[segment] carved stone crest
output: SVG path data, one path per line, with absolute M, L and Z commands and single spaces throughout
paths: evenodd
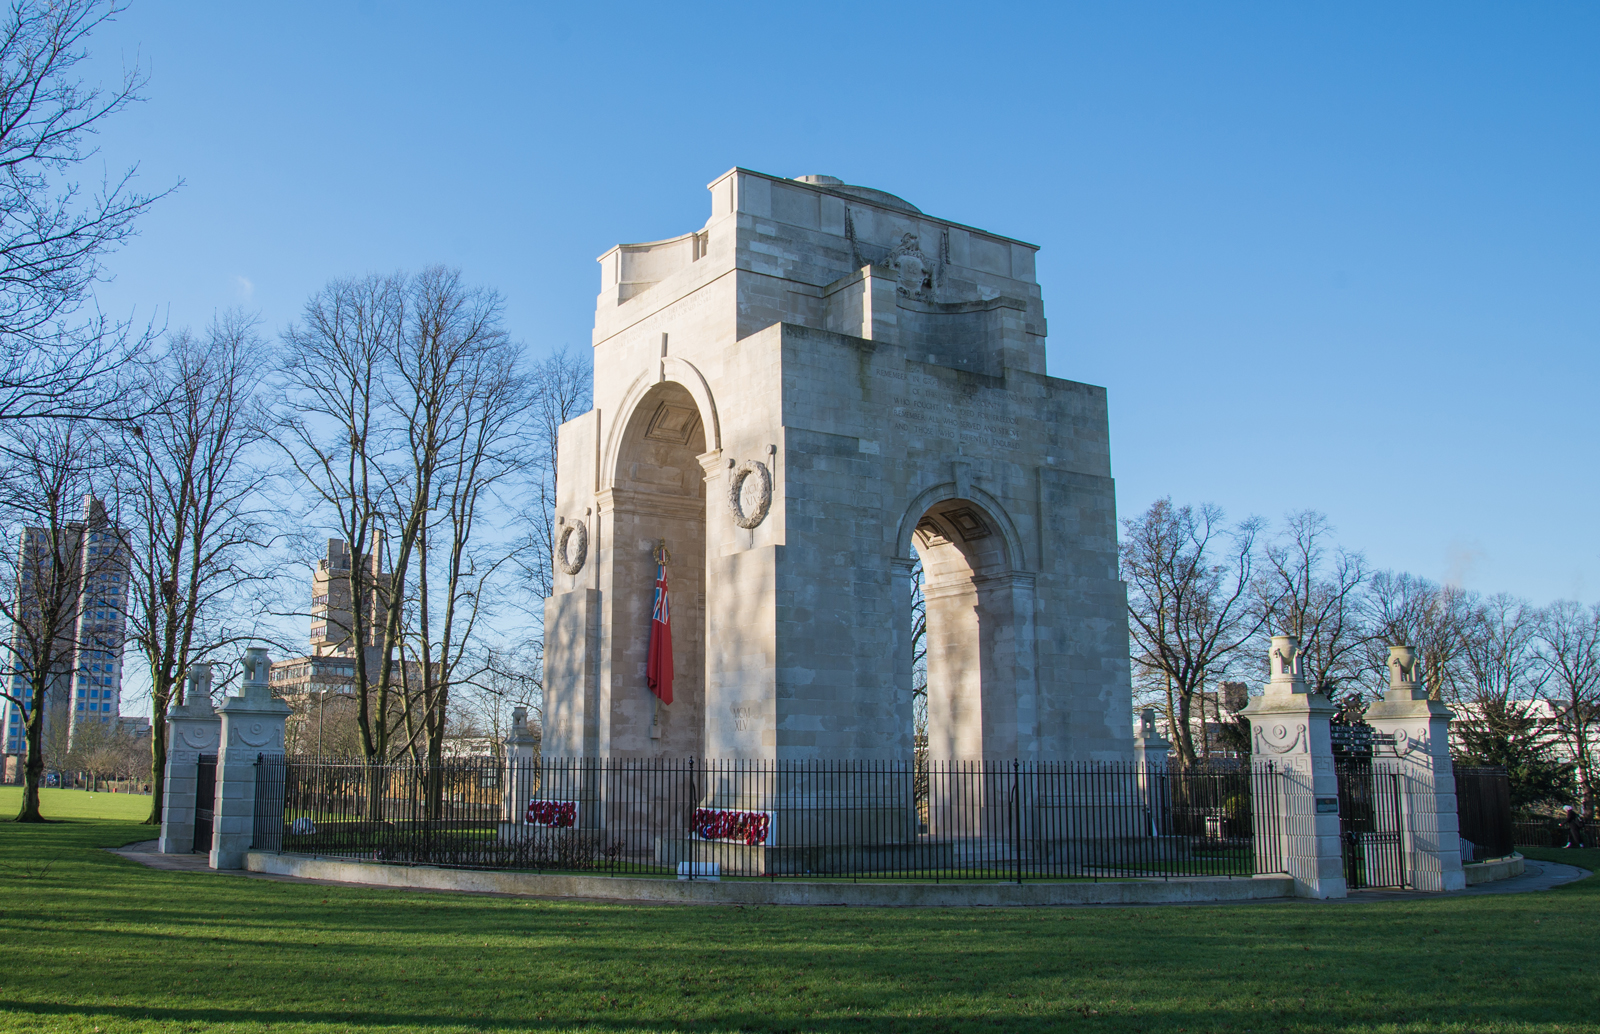
M 898 291 L 910 295 L 919 295 L 932 289 L 935 265 L 920 249 L 918 236 L 911 233 L 904 233 L 898 244 L 890 250 L 884 264 L 895 270 L 898 276 Z
M 729 485 L 729 505 L 735 524 L 742 528 L 752 529 L 760 525 L 769 512 L 772 499 L 772 485 L 771 476 L 766 465 L 759 461 L 751 460 L 739 464 L 734 470 Z M 745 491 L 746 482 L 752 477 L 756 480 L 752 486 L 750 505 L 746 508 Z
M 555 559 L 558 567 L 567 575 L 577 575 L 583 568 L 586 562 L 588 543 L 588 535 L 586 523 L 580 519 L 576 519 L 569 523 L 563 518 L 555 549 Z

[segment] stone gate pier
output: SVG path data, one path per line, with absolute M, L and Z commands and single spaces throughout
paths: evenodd
M 1390 646 L 1387 664 L 1391 676 L 1387 693 L 1369 707 L 1364 718 L 1380 736 L 1393 764 L 1404 777 L 1403 794 L 1406 820 L 1401 832 L 1406 871 L 1412 886 L 1424 891 L 1455 891 L 1466 885 L 1462 862 L 1455 778 L 1449 748 L 1449 723 L 1453 716 L 1443 702 L 1431 699 L 1420 679 L 1415 650 L 1408 645 Z

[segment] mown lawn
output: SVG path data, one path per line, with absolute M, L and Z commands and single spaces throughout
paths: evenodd
M 64 821 L 40 827 L 0 822 L 0 1030 L 100 1031 L 804 1031 L 1600 1031 L 1600 877 L 1546 893 L 1432 900 L 1138 909 L 933 910 L 645 907 L 299 885 L 222 875 L 162 873 L 124 861 L 97 849 L 151 837 L 134 822 L 147 799 L 57 791 L 44 804 Z M 1549 856 L 1594 867 L 1600 852 L 1554 851 Z M 15 791 L 0 792 L 0 816 L 15 813 Z

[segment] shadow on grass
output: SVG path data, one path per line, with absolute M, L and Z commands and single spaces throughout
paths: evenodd
M 789 1034 L 862 1031 L 913 1034 L 999 1029 L 1007 1031 L 1055 1031 L 1092 1023 L 1084 1029 L 1099 1031 L 1350 1031 L 1527 1030 L 1527 1022 L 1563 1024 L 1559 1030 L 1593 1030 L 1591 1023 L 1569 1028 L 1571 1017 L 1534 1019 L 1523 1012 L 1499 1009 L 1446 1016 L 1425 1007 L 1390 1001 L 1373 1001 L 1360 1008 L 1334 1014 L 1291 997 L 1252 1009 L 1202 1008 L 1165 1009 L 1119 1008 L 1114 1004 L 1069 1006 L 1064 1003 L 1046 1013 L 1002 1009 L 906 1015 L 868 1009 L 853 1009 L 850 1015 L 821 1014 L 777 1016 L 769 1009 L 747 1008 L 723 1010 L 713 1017 L 690 1018 L 664 1011 L 661 1015 L 630 1017 L 607 1014 L 625 1006 L 598 1005 L 589 1011 L 551 1010 L 546 1014 L 493 1017 L 482 1014 L 430 1014 L 411 1011 L 339 1010 L 289 1011 L 254 1009 L 50 1005 L 0 999 L 0 1009 L 14 1016 L 27 1015 L 45 1019 L 168 1023 L 193 1031 L 199 1025 L 323 1026 L 331 1029 L 378 1028 L 405 1030 L 440 1029 L 491 1031 L 589 1030 L 637 1034 L 664 1031 L 718 1032 L 731 1031 Z
M 288 883 L 147 869 L 98 848 L 143 837 L 136 823 L 74 823 L 0 831 L 0 864 L 20 865 L 50 852 L 62 860 L 36 881 L 0 882 L 0 939 L 28 948 L 7 958 L 0 1027 L 77 1028 L 67 1017 L 87 1017 L 109 1030 L 151 1031 L 216 1026 L 246 1029 L 590 1030 L 633 1034 L 648 1031 L 1022 1031 L 1291 1030 L 1597 1030 L 1592 1005 L 1600 991 L 1588 944 L 1600 911 L 1599 880 L 1544 894 L 1348 903 L 1274 903 L 1194 909 L 962 909 L 668 908 Z M 1575 852 L 1554 852 L 1555 860 L 1583 864 Z

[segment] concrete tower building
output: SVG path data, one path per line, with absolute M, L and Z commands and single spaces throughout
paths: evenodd
M 281 698 L 326 693 L 348 694 L 354 692 L 356 644 L 353 625 L 352 551 L 343 539 L 328 539 L 324 558 L 320 558 L 312 577 L 311 602 L 312 621 L 309 632 L 310 653 L 271 663 L 270 681 L 272 692 Z M 369 555 L 374 576 L 364 592 L 369 630 L 377 614 L 378 602 L 375 587 L 387 576 L 379 564 L 376 547 Z M 377 662 L 370 641 L 364 644 L 373 663 Z
M 62 618 L 56 644 L 44 716 L 46 740 L 64 723 L 73 739 L 88 722 L 114 725 L 119 715 L 123 675 L 122 652 L 126 629 L 128 570 L 122 529 L 111 524 L 100 499 L 85 497 L 84 520 L 65 524 L 54 537 L 48 528 L 24 527 L 16 550 L 16 612 L 36 621 L 47 608 L 60 608 Z M 0 700 L 6 755 L 22 755 L 26 749 L 24 722 L 34 703 L 28 670 L 39 650 L 22 621 L 12 626 L 4 676 L 21 704 Z M 51 592 L 52 571 L 60 569 L 66 587 L 61 595 Z M 63 562 L 58 569 L 53 560 L 58 554 Z

